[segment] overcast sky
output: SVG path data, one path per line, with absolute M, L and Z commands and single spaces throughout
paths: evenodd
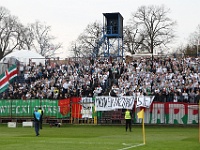
M 125 25 L 131 17 L 131 13 L 136 12 L 137 8 L 143 5 L 159 5 L 159 6 L 163 5 L 167 8 L 169 8 L 171 12 L 168 16 L 175 21 L 177 21 L 176 33 L 178 37 L 174 44 L 178 46 L 187 42 L 189 35 L 195 31 L 197 27 L 200 23 L 200 0 L 1 0 L 0 5 L 10 10 L 11 14 L 17 16 L 21 22 L 25 25 L 29 23 L 34 23 L 35 21 L 39 21 L 48 25 L 51 26 L 51 34 L 56 37 L 59 42 L 63 44 L 63 54 L 59 56 L 64 57 L 69 56 L 69 52 L 65 52 L 69 49 L 69 44 L 73 41 L 77 39 L 78 35 L 83 32 L 87 25 L 96 21 L 103 22 L 103 17 L 102 13 L 106 13 L 119 12 L 123 16 Z M 177 46 L 173 46 L 174 48 Z

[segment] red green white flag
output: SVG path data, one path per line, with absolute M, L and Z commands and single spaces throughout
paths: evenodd
M 9 86 L 9 82 L 12 82 L 15 77 L 16 77 L 18 72 L 17 69 L 16 65 L 14 65 L 12 66 L 5 71 L 7 72 L 2 73 L 0 76 L 0 93 L 4 92 L 8 87 Z
M 14 65 L 9 68 L 8 69 L 9 81 L 12 82 L 13 80 L 17 75 L 18 71 L 16 65 Z
M 2 73 L 0 76 L 0 93 L 4 92 L 8 87 L 9 85 L 9 81 L 8 83 L 9 79 L 7 75 L 5 74 L 7 73 Z

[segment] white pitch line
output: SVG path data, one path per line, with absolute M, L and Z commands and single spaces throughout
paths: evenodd
M 131 144 L 122 143 L 122 145 L 127 146 L 133 145 Z
M 120 149 L 117 150 L 126 150 L 132 148 L 142 146 L 146 144 L 143 143 L 141 144 L 139 144 L 127 147 Z

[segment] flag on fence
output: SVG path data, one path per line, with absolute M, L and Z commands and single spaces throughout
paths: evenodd
M 9 82 L 12 82 L 13 80 L 17 75 L 17 69 L 16 65 L 14 65 L 12 66 L 5 71 L 7 72 L 2 73 L 0 76 L 0 93 L 4 92 L 8 87 L 9 86 Z

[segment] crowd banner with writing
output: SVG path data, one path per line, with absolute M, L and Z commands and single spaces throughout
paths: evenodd
M 93 112 L 94 110 L 93 109 L 94 105 L 92 97 L 82 97 L 81 101 L 80 102 L 82 106 L 81 112 L 82 116 L 82 118 L 93 118 Z
M 74 97 L 70 100 L 72 100 L 72 117 L 75 118 L 92 118 L 93 114 L 93 110 L 94 112 L 93 107 L 94 107 L 93 100 L 91 97 Z
M 151 102 L 152 103 L 155 96 L 149 96 L 139 95 L 141 96 L 137 97 L 137 100 L 136 107 L 144 107 L 149 108 L 151 106 Z
M 101 117 L 97 112 L 106 111 L 112 111 L 116 109 L 124 109 L 129 108 L 134 110 L 135 118 L 136 123 L 140 123 L 140 119 L 138 119 L 136 114 L 142 109 L 137 107 L 137 103 L 134 103 L 134 99 L 128 96 L 117 98 L 119 97 L 110 97 L 100 96 L 95 98 L 85 97 L 81 98 L 79 97 L 70 98 L 59 100 L 51 100 L 45 99 L 37 100 L 39 99 L 25 100 L 0 100 L 0 117 L 18 117 L 16 118 L 25 117 L 33 117 L 34 110 L 41 106 L 44 112 L 44 116 L 56 118 L 63 118 L 67 117 L 80 118 L 93 118 L 96 114 L 96 116 Z M 145 115 L 144 122 L 148 124 L 198 124 L 198 104 L 181 103 L 177 102 L 178 103 L 172 102 L 153 102 L 149 107 L 145 107 L 144 110 Z
M 38 109 L 41 105 L 44 112 L 44 115 L 47 116 L 51 117 L 60 118 L 67 116 L 69 112 L 69 110 L 68 110 L 64 112 L 63 110 L 67 105 L 66 101 L 67 102 L 69 100 L 52 100 L 44 99 L 40 100 L 36 99 L 31 99 L 33 100 L 0 100 L 0 115 L 3 117 L 33 117 L 33 113 L 35 109 Z M 61 101 L 65 101 L 65 104 L 66 105 L 60 105 Z
M 150 108 L 145 108 L 145 123 L 150 124 L 198 124 L 198 104 L 179 103 L 169 102 L 162 103 L 160 102 L 153 102 Z M 136 108 L 136 112 L 140 112 L 140 108 Z M 139 119 L 135 118 L 139 124 L 140 120 Z
M 119 97 L 103 96 L 97 96 L 95 99 L 95 103 L 96 111 L 109 111 L 119 109 L 132 109 L 134 105 L 134 97 L 132 96 L 123 96 Z

